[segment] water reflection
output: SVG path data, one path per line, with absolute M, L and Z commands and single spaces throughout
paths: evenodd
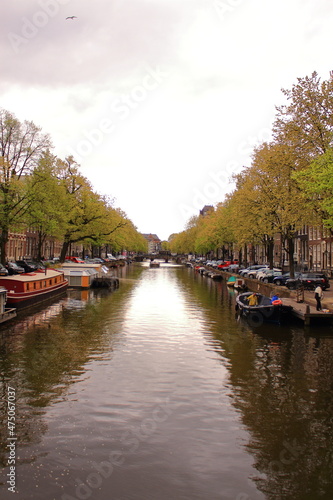
M 1 329 L 0 366 L 2 389 L 1 433 L 1 464 L 6 467 L 6 409 L 4 402 L 8 382 L 17 389 L 17 435 L 19 444 L 18 471 L 19 499 L 51 498 L 138 499 L 159 498 L 249 500 L 302 500 L 331 499 L 333 495 L 331 474 L 333 446 L 332 438 L 333 338 L 331 329 L 307 330 L 297 325 L 282 327 L 271 325 L 253 329 L 246 322 L 235 319 L 235 292 L 227 288 L 223 282 L 215 282 L 186 268 L 163 265 L 159 269 L 137 266 L 119 269 L 120 288 L 111 294 L 102 290 L 83 292 L 71 291 L 66 297 L 29 317 L 19 318 L 9 327 Z M 3 498 L 10 498 L 2 475 Z
M 211 345 L 216 351 L 229 360 L 230 378 L 230 397 L 234 405 L 242 414 L 242 421 L 250 432 L 251 437 L 245 448 L 255 457 L 254 465 L 259 473 L 251 477 L 267 499 L 291 499 L 308 500 L 333 498 L 332 464 L 333 444 L 332 424 L 333 420 L 333 366 L 332 362 L 333 348 L 332 328 L 328 327 L 315 328 L 310 330 L 294 325 L 283 328 L 272 325 L 252 329 L 245 322 L 239 322 L 238 336 L 228 335 L 228 327 L 215 328 L 214 340 Z M 233 301 L 228 300 L 227 291 L 222 288 L 221 295 L 224 304 L 228 303 L 232 309 Z M 206 288 L 211 289 L 212 283 L 207 283 Z M 202 295 L 199 287 L 196 293 Z M 199 282 L 203 279 L 195 277 Z M 225 307 L 223 313 L 225 321 Z
M 1 423 L 2 435 L 0 453 L 0 463 L 4 467 L 7 461 L 6 414 L 5 398 L 6 388 L 9 384 L 16 389 L 16 436 L 21 449 L 19 464 L 36 460 L 36 456 L 23 452 L 27 446 L 39 443 L 48 427 L 43 417 L 47 407 L 67 399 L 71 386 L 85 380 L 88 372 L 86 365 L 92 360 L 101 356 L 105 359 L 110 359 L 115 345 L 119 340 L 123 318 L 120 312 L 126 299 L 126 291 L 132 285 L 126 284 L 123 290 L 113 296 L 108 290 L 68 290 L 66 297 L 56 300 L 47 307 L 43 306 L 35 307 L 33 314 L 21 314 L 11 323 L 1 328 L 0 363 L 2 402 Z M 106 311 L 106 305 L 111 301 L 117 312 L 110 323 Z M 109 302 L 103 301 L 108 296 Z
M 289 343 L 261 346 L 253 355 L 253 363 L 247 377 L 238 380 L 238 393 L 234 395 L 235 405 L 243 412 L 243 421 L 251 431 L 251 440 L 247 446 L 256 458 L 255 466 L 261 474 L 256 480 L 261 490 L 270 498 L 295 498 L 299 499 L 332 498 L 333 493 L 331 476 L 332 460 L 332 393 L 333 373 L 331 361 L 332 351 L 332 339 L 317 340 L 312 338 L 305 338 L 303 332 L 293 331 Z

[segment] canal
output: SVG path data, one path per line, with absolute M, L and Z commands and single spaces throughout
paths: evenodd
M 332 460 L 333 456 L 333 330 L 329 327 L 305 328 L 297 323 L 282 327 L 271 325 L 254 328 L 235 317 L 235 292 L 227 289 L 224 282 L 215 282 L 185 267 L 164 264 L 158 270 L 137 264 L 119 270 L 120 288 L 112 293 L 104 291 L 69 291 L 66 297 L 28 316 L 20 317 L 1 329 L 1 499 L 38 500 L 219 500 L 333 500 Z

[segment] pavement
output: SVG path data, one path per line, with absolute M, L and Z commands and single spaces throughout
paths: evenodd
M 331 313 L 332 311 L 333 313 L 333 286 L 332 283 L 330 288 L 323 291 L 322 308 L 323 309 L 329 309 Z M 305 290 L 304 293 L 304 302 L 312 306 L 316 306 L 316 301 L 314 297 L 314 291 L 310 290 Z
M 283 286 L 273 286 L 272 284 L 268 284 L 269 289 L 267 293 L 263 290 L 260 292 L 270 296 L 274 288 L 274 292 L 280 293 L 281 298 L 285 297 L 289 297 L 297 302 L 296 298 L 297 294 L 295 290 L 289 290 Z M 323 291 L 322 309 L 327 309 L 333 313 L 333 279 L 330 284 L 330 288 Z M 314 290 L 304 290 L 304 303 L 308 304 L 316 308 L 316 300 L 314 297 Z M 234 274 L 224 271 L 219 271 L 206 266 L 202 266 L 215 272 L 218 272 L 224 276 L 228 277 L 234 275 Z M 262 283 L 258 282 L 263 289 L 266 286 Z M 255 290 L 252 283 L 252 287 L 248 286 L 251 290 Z M 287 293 L 285 294 L 281 293 L 283 289 Z M 247 282 L 248 278 L 242 278 Z M 257 281 L 251 279 L 250 282 L 254 282 Z

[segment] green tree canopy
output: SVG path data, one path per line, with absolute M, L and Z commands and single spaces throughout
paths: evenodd
M 51 147 L 51 142 L 49 136 L 41 133 L 41 129 L 29 120 L 22 123 L 12 114 L 8 111 L 0 109 L 0 203 L 1 207 L 0 212 L 0 242 L 1 260 L 4 264 L 6 260 L 6 244 L 8 240 L 10 228 L 16 226 L 25 222 L 25 217 L 31 205 L 32 200 L 30 195 L 30 191 L 26 189 L 25 178 L 33 172 L 44 152 Z
M 308 206 L 318 217 L 318 222 L 322 221 L 324 225 L 332 231 L 333 231 L 333 149 L 329 148 L 324 154 L 320 155 L 305 169 L 294 173 L 294 178 L 298 183 L 301 189 L 305 199 L 305 202 Z

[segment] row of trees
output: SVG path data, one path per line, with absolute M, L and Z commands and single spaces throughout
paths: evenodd
M 280 233 L 284 249 L 289 255 L 289 261 L 292 272 L 295 237 L 299 228 L 305 225 L 323 225 L 332 232 L 333 226 L 333 78 L 322 82 L 315 71 L 310 77 L 300 78 L 291 90 L 281 90 L 286 98 L 286 104 L 278 107 L 272 131 L 272 141 L 263 143 L 254 149 L 250 166 L 234 177 L 235 189 L 227 196 L 225 200 L 217 205 L 216 210 L 206 217 L 193 217 L 188 223 L 184 231 L 172 236 L 170 243 L 172 251 L 187 253 L 191 252 L 203 254 L 221 247 L 235 245 L 243 250 L 243 261 L 247 260 L 246 251 L 248 244 L 265 244 L 268 262 L 273 266 L 273 253 L 274 235 Z
M 135 251 L 145 251 L 147 246 L 146 241 L 121 209 L 113 207 L 113 200 L 94 191 L 89 181 L 79 172 L 79 166 L 71 156 L 63 160 L 53 155 L 50 137 L 31 121 L 21 122 L 7 110 L 0 110 L 0 250 L 2 263 L 6 262 L 6 245 L 9 239 L 9 233 L 33 226 L 38 233 L 38 255 L 40 259 L 44 241 L 48 236 L 62 241 L 61 261 L 63 261 L 72 243 L 81 243 L 85 246 L 108 246 L 116 252 L 124 248 Z

